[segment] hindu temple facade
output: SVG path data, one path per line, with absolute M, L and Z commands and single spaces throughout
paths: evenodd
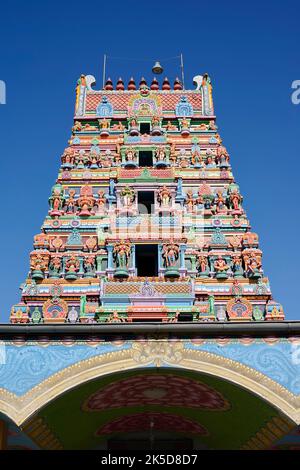
M 180 322 L 275 321 L 284 319 L 282 306 L 272 298 L 269 282 L 263 270 L 262 255 L 257 234 L 252 231 L 243 206 L 243 197 L 233 175 L 229 155 L 220 136 L 214 111 L 211 78 L 205 74 L 195 77 L 196 89 L 184 90 L 178 78 L 172 85 L 166 78 L 160 87 L 155 78 L 149 86 L 143 78 L 138 84 L 132 78 L 127 85 L 120 78 L 115 87 L 109 78 L 102 90 L 94 90 L 95 77 L 82 75 L 77 83 L 74 123 L 68 146 L 63 152 L 58 177 L 49 195 L 49 209 L 39 234 L 34 237 L 33 249 L 30 254 L 30 271 L 22 289 L 21 302 L 11 308 L 11 323 L 61 323 Z

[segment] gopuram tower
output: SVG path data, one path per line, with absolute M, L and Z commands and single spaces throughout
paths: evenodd
M 268 279 L 264 274 L 258 236 L 252 230 L 243 208 L 243 197 L 233 176 L 229 155 L 219 133 L 214 112 L 211 79 L 206 74 L 195 77 L 196 89 L 185 91 L 177 78 L 173 85 L 165 78 L 160 86 L 155 78 L 149 86 L 143 78 L 138 84 L 132 78 L 127 85 L 119 78 L 115 87 L 109 78 L 101 91 L 94 90 L 94 76 L 81 76 L 77 84 L 74 123 L 68 147 L 63 151 L 58 177 L 49 195 L 49 209 L 39 234 L 34 237 L 28 277 L 23 285 L 21 302 L 11 308 L 11 323 L 50 323 L 161 322 L 268 321 L 284 319 L 283 309 L 272 297 Z

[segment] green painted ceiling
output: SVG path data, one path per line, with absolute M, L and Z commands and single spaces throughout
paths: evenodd
M 88 382 L 65 393 L 44 407 L 38 415 L 44 419 L 48 426 L 60 441 L 65 449 L 93 449 L 98 447 L 101 439 L 116 438 L 122 435 L 115 433 L 103 436 L 97 436 L 96 432 L 104 425 L 124 416 L 153 412 L 167 413 L 172 415 L 181 416 L 198 423 L 208 431 L 208 435 L 200 436 L 201 442 L 210 449 L 226 449 L 239 448 L 244 444 L 274 417 L 279 415 L 276 409 L 255 395 L 235 385 L 217 377 L 180 369 L 140 369 L 110 375 Z M 150 381 L 154 374 L 164 378 L 165 382 L 176 383 L 177 378 L 195 381 L 195 386 L 200 383 L 221 395 L 227 404 L 223 409 L 204 409 L 200 406 L 191 406 L 187 399 L 188 390 L 173 390 L 178 399 L 175 406 L 172 390 L 168 390 L 168 399 L 159 404 L 141 403 L 128 406 L 124 405 L 91 411 L 87 409 L 87 400 L 92 394 L 99 393 L 98 402 L 101 409 L 101 392 L 114 382 L 121 401 L 128 392 L 124 387 L 124 379 L 136 379 L 140 382 L 146 381 Z M 174 433 L 174 437 L 196 437 L 183 433 Z M 179 403 L 182 395 L 183 404 Z M 132 386 L 132 393 L 136 392 Z M 118 385 L 118 380 L 123 383 Z

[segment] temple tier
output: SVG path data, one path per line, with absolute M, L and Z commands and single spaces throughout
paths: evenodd
M 176 79 L 172 88 L 167 77 L 160 88 L 155 78 L 149 88 L 144 78 L 137 86 L 133 77 L 126 86 L 120 77 L 115 88 L 109 78 L 102 91 L 93 90 L 94 77 L 81 75 L 77 85 L 74 123 L 69 145 L 63 153 L 58 177 L 49 197 L 49 210 L 40 233 L 34 237 L 34 248 L 30 255 L 30 273 L 22 287 L 22 300 L 11 309 L 11 323 L 84 323 L 154 321 L 166 322 L 189 321 L 241 321 L 283 320 L 283 307 L 272 299 L 269 283 L 262 270 L 262 255 L 256 234 L 252 232 L 243 207 L 243 198 L 232 174 L 229 155 L 223 144 L 215 120 L 210 77 L 206 74 L 194 78 L 196 90 L 183 90 L 180 81 Z

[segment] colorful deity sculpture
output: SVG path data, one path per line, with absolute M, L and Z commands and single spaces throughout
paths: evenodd
M 75 197 L 76 191 L 72 189 L 70 189 L 69 192 L 69 197 L 66 202 L 66 212 L 67 214 L 71 214 L 75 213 L 76 203 Z
M 179 256 L 179 245 L 175 243 L 171 239 L 171 243 L 165 244 L 163 246 L 163 257 L 165 261 L 165 265 L 168 269 L 168 267 L 173 267 L 175 266 Z
M 186 199 L 185 203 L 187 208 L 187 212 L 189 213 L 193 212 L 196 200 L 195 202 L 195 200 L 193 195 L 193 191 L 192 190 L 188 190 L 186 194 Z
M 36 251 L 37 252 L 32 252 L 30 256 L 30 266 L 32 274 L 31 275 L 32 279 L 36 280 L 40 280 L 44 278 L 45 272 L 48 267 L 49 260 L 49 256 L 48 252 Z
M 234 184 L 230 184 L 228 188 L 228 201 L 229 207 L 231 210 L 232 214 L 236 214 L 238 215 L 243 213 L 241 206 L 243 199 L 239 191 L 239 189 L 238 185 Z
M 61 267 L 61 258 L 58 256 L 52 256 L 49 263 L 49 277 L 52 278 L 57 279 L 60 277 Z
M 52 191 L 51 197 L 49 199 L 50 208 L 49 215 L 54 216 L 60 216 L 62 213 L 62 209 L 65 201 L 65 197 L 63 195 L 63 189 L 61 185 L 62 184 L 57 184 L 53 186 Z
M 98 193 L 98 197 L 95 203 L 98 209 L 98 212 L 102 214 L 105 212 L 106 198 L 105 193 L 103 190 L 99 190 Z
M 166 152 L 164 147 L 158 147 L 155 153 L 157 163 L 158 162 L 165 162 L 166 158 Z
M 233 256 L 232 261 L 232 267 L 234 278 L 239 278 L 243 277 L 243 273 L 242 262 L 241 256 L 240 256 L 236 254 L 236 255 Z
M 202 277 L 208 277 L 209 273 L 209 269 L 207 256 L 203 255 L 204 254 L 199 254 L 198 257 L 198 262 L 199 276 Z
M 80 195 L 77 201 L 77 204 L 79 208 L 79 215 L 82 216 L 89 216 L 93 214 L 93 208 L 95 204 L 96 200 L 93 196 L 93 191 L 91 186 L 86 185 L 82 187 L 80 191 Z
M 179 256 L 180 249 L 178 244 L 173 241 L 171 238 L 170 243 L 163 244 L 162 249 L 162 256 L 164 261 L 165 271 L 165 277 L 170 278 L 175 278 L 180 276 L 179 271 L 176 265 L 178 260 Z
M 129 276 L 128 270 L 129 258 L 130 260 L 131 247 L 130 243 L 124 240 L 122 240 L 118 243 L 114 245 L 113 254 L 116 265 L 114 276 L 118 278 L 125 278 Z
M 94 277 L 95 269 L 95 257 L 92 255 L 88 255 L 84 260 L 83 266 L 84 268 L 84 277 Z
M 169 205 L 171 201 L 171 192 L 165 185 L 159 189 L 158 192 L 157 199 L 161 206 L 169 206 Z
M 131 136 L 135 136 L 139 135 L 139 130 L 137 118 L 135 116 L 131 116 L 128 121 L 129 127 L 129 135 Z
M 78 273 L 80 265 L 78 258 L 74 255 L 72 255 L 66 259 L 65 266 L 66 275 L 65 273 L 65 279 L 70 280 L 76 280 L 78 276 Z
M 137 161 L 137 154 L 133 147 L 130 147 L 126 149 L 125 154 L 126 161 L 132 163 L 136 163 Z
M 203 159 L 198 146 L 195 146 L 193 150 L 192 151 L 191 161 L 195 168 L 203 166 L 202 165 L 202 161 Z
M 126 208 L 131 208 L 135 199 L 135 193 L 133 189 L 128 186 L 126 186 L 121 190 L 120 194 L 123 205 Z
M 248 253 L 244 253 L 245 270 L 249 278 L 255 279 L 259 279 L 262 276 L 261 271 L 261 257 L 260 253 L 257 253 L 253 251 L 253 252 Z
M 216 212 L 219 213 L 226 213 L 227 211 L 226 202 L 224 197 L 223 196 L 222 190 L 218 190 L 215 198 Z
M 221 255 L 220 254 L 214 262 L 214 267 L 217 279 L 226 279 L 228 276 L 227 271 L 229 270 L 230 266 L 229 266 Z
M 222 167 L 228 167 L 229 165 L 229 155 L 225 147 L 221 145 L 217 147 L 216 161 L 219 166 Z

